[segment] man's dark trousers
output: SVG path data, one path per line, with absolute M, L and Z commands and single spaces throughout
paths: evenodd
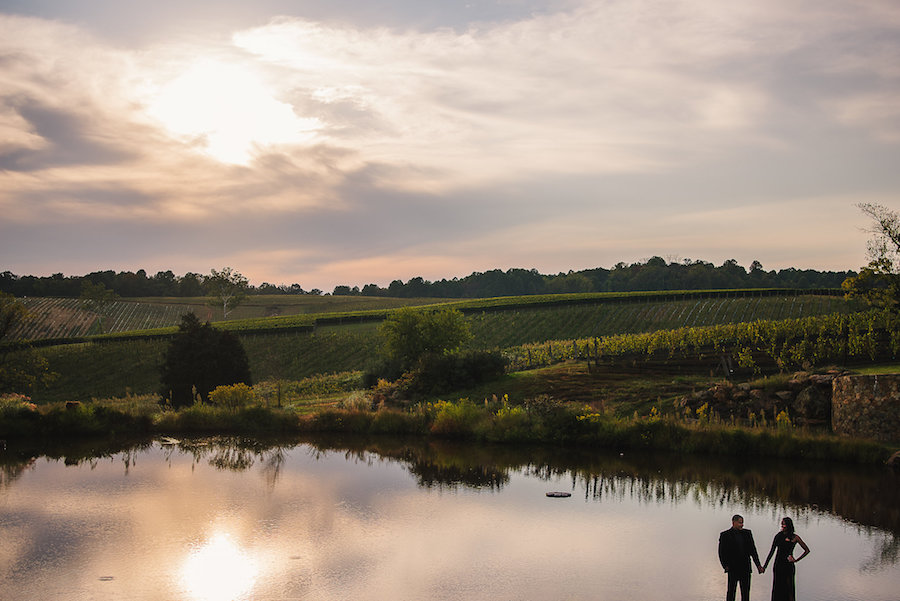
M 740 586 L 742 601 L 749 601 L 749 594 L 751 578 L 751 572 L 733 572 L 729 571 L 727 575 L 727 590 L 726 601 L 735 601 L 736 595 L 736 590 L 739 583 Z

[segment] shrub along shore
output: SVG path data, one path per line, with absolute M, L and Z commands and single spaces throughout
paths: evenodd
M 196 405 L 180 410 L 137 411 L 110 407 L 97 403 L 73 404 L 41 410 L 27 402 L 4 402 L 0 407 L 0 438 L 8 447 L 20 442 L 73 440 L 102 437 L 108 439 L 165 436 L 177 437 L 216 434 L 238 434 L 254 436 L 331 433 L 361 435 L 400 435 L 463 440 L 478 443 L 540 443 L 571 447 L 604 448 L 619 451 L 642 449 L 676 453 L 705 454 L 883 464 L 898 450 L 887 444 L 866 440 L 844 438 L 795 428 L 788 419 L 779 419 L 768 425 L 748 427 L 711 418 L 688 420 L 651 411 L 649 415 L 624 417 L 595 412 L 586 406 L 540 398 L 515 406 L 503 399 L 474 403 L 467 400 L 424 402 L 406 409 L 386 408 L 333 407 L 305 415 L 289 409 L 256 406 L 232 408 Z

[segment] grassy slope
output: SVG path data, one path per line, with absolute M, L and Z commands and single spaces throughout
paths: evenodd
M 635 411 L 642 415 L 647 414 L 653 406 L 662 407 L 671 407 L 673 401 L 688 393 L 708 387 L 713 378 L 708 374 L 675 375 L 636 369 L 618 368 L 614 371 L 606 370 L 589 371 L 585 363 L 569 362 L 553 366 L 510 374 L 498 381 L 473 389 L 460 391 L 454 395 L 473 400 L 501 398 L 505 395 L 515 404 L 542 396 L 552 397 L 557 400 L 584 403 L 589 405 L 599 412 L 610 411 L 619 416 L 629 416 Z
M 60 339 L 175 327 L 184 313 L 191 311 L 203 319 L 240 331 L 259 329 L 294 328 L 313 324 L 317 321 L 367 317 L 382 318 L 391 310 L 403 306 L 438 305 L 457 308 L 469 315 L 491 312 L 539 311 L 550 308 L 592 313 L 602 306 L 612 315 L 621 313 L 620 305 L 644 304 L 648 307 L 671 305 L 679 309 L 658 315 L 649 313 L 645 316 L 662 323 L 645 325 L 646 329 L 670 327 L 665 321 L 683 321 L 678 325 L 703 325 L 703 318 L 718 323 L 721 306 L 731 300 L 732 307 L 724 311 L 733 313 L 732 320 L 757 314 L 756 318 L 777 319 L 776 313 L 810 314 L 804 305 L 839 307 L 827 310 L 813 309 L 813 314 L 845 309 L 854 305 L 828 291 L 755 290 L 742 290 L 559 294 L 459 300 L 426 298 L 408 299 L 353 296 L 265 295 L 249 297 L 223 320 L 220 307 L 210 307 L 204 298 L 149 297 L 119 300 L 104 310 L 103 317 L 86 310 L 78 299 L 41 298 L 21 299 L 33 316 L 10 334 L 10 339 Z
M 853 306 L 839 297 L 805 296 L 799 297 L 696 299 L 661 302 L 590 304 L 577 303 L 474 313 L 468 315 L 474 333 L 473 348 L 495 348 L 554 339 L 604 335 L 680 326 L 766 318 L 772 319 L 853 310 Z M 48 358 L 51 370 L 61 375 L 49 389 L 32 393 L 36 402 L 83 400 L 156 392 L 160 376 L 157 369 L 167 344 L 164 339 L 143 339 L 96 342 L 39 349 Z M 241 333 L 255 382 L 274 378 L 297 380 L 318 374 L 362 370 L 377 356 L 379 345 L 376 322 L 318 326 L 313 333 L 291 331 L 261 334 Z M 321 303 L 318 308 L 334 308 L 331 304 Z M 594 385 L 597 396 L 605 389 Z M 329 297 L 356 300 L 365 297 Z M 551 392 L 556 384 L 547 382 Z
M 147 297 L 120 299 L 105 310 L 101 323 L 96 314 L 86 311 L 78 299 L 36 298 L 21 299 L 32 315 L 31 319 L 13 332 L 10 337 L 35 339 L 77 337 L 105 333 L 171 327 L 176 326 L 184 313 L 193 312 L 202 319 L 217 323 L 223 321 L 221 308 L 208 306 L 206 298 Z M 427 305 L 446 301 L 442 299 L 409 299 L 350 296 L 274 295 L 250 296 L 228 315 L 228 322 L 295 316 L 309 316 L 348 312 L 382 311 L 409 305 Z

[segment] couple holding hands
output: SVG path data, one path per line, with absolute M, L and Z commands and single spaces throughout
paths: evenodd
M 720 562 L 728 576 L 726 601 L 734 601 L 737 587 L 740 584 L 741 601 L 749 601 L 749 594 L 751 570 L 750 560 L 752 558 L 760 574 L 764 573 L 774 553 L 772 601 L 795 601 L 795 563 L 811 552 L 805 542 L 795 533 L 792 519 L 786 517 L 782 519 L 780 531 L 776 534 L 764 565 L 760 562 L 751 531 L 743 529 L 743 516 L 733 515 L 731 528 L 722 532 L 719 537 L 718 552 Z M 793 555 L 794 547 L 799 544 L 804 551 L 798 558 Z

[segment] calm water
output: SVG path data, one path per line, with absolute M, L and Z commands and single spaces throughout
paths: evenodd
M 38 456 L 10 448 L 0 459 L 0 599 L 9 600 L 343 600 L 427 601 L 434 600 L 704 600 L 724 598 L 725 579 L 716 557 L 716 540 L 735 512 L 743 514 L 764 558 L 782 515 L 791 516 L 813 553 L 798 565 L 798 600 L 900 601 L 900 478 L 885 469 L 868 469 L 672 458 L 600 452 L 563 454 L 544 449 L 438 446 L 385 441 L 351 444 L 209 440 L 170 445 L 153 442 L 126 449 L 64 449 Z M 771 574 L 753 576 L 753 599 L 769 599 Z M 571 492 L 570 498 L 547 498 L 548 491 Z

